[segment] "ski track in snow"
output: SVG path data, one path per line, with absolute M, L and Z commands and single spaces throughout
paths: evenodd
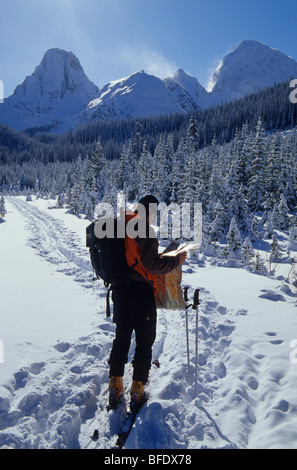
M 267 370 L 269 358 L 262 353 L 266 346 L 276 348 L 283 342 L 276 332 L 267 330 L 254 339 L 233 344 L 233 334 L 238 316 L 246 316 L 249 312 L 244 309 L 228 309 L 214 298 L 210 292 L 202 287 L 199 311 L 199 341 L 198 394 L 195 398 L 195 311 L 189 308 L 190 384 L 187 383 L 187 365 L 185 323 L 185 312 L 158 310 L 157 336 L 153 351 L 153 358 L 159 358 L 160 368 L 152 367 L 148 386 L 149 400 L 140 411 L 126 444 L 126 448 L 155 449 L 246 448 L 258 419 L 257 414 L 264 414 L 259 405 L 266 395 L 270 397 L 266 407 L 266 417 L 274 422 L 282 419 L 291 406 L 285 397 L 286 383 L 282 383 L 283 374 L 277 366 L 271 369 L 271 380 L 260 383 L 263 372 Z M 105 315 L 103 303 L 96 331 L 72 343 L 58 342 L 55 347 L 61 356 L 51 358 L 46 362 L 37 362 L 17 370 L 7 387 L 0 387 L 0 448 L 97 448 L 106 449 L 116 442 L 116 433 L 124 417 L 123 408 L 113 412 L 106 412 L 108 380 L 108 359 L 114 335 L 114 324 Z M 53 264 L 57 270 L 71 277 L 86 289 L 91 288 L 90 265 L 85 248 L 81 246 L 80 240 L 58 219 L 20 199 L 11 198 L 11 202 L 28 219 L 30 230 L 29 243 L 44 260 Z M 125 374 L 126 396 L 127 400 L 132 373 L 133 341 Z M 93 442 L 90 438 L 95 428 L 99 430 L 99 441 Z M 191 271 L 196 269 L 196 262 L 192 259 L 184 266 Z M 284 398 L 279 400 L 279 388 L 284 387 Z M 103 296 L 106 290 L 102 287 L 99 291 L 99 296 Z M 192 286 L 188 292 L 191 297 L 196 286 Z M 271 394 L 271 383 L 278 390 Z
M 75 276 L 75 281 L 83 283 L 83 287 L 88 288 L 92 286 L 90 282 L 90 263 L 87 254 L 86 248 L 82 246 L 75 232 L 71 232 L 63 223 L 63 222 L 52 217 L 38 208 L 31 205 L 19 199 L 13 198 L 9 199 L 14 205 L 28 220 L 28 229 L 31 233 L 28 240 L 29 245 L 36 250 L 39 255 L 44 259 L 57 267 L 57 271 L 61 272 L 68 276 Z

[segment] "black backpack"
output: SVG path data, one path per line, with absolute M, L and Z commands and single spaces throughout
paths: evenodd
M 92 267 L 97 279 L 103 280 L 105 287 L 108 287 L 107 300 L 107 309 L 106 314 L 110 317 L 109 298 L 110 290 L 115 286 L 127 284 L 129 280 L 129 267 L 126 260 L 125 245 L 125 238 L 118 238 L 118 220 L 113 218 L 107 218 L 103 219 L 100 219 L 100 225 L 104 228 L 104 224 L 113 224 L 114 230 L 113 232 L 114 236 L 113 238 L 105 236 L 102 238 L 97 238 L 95 228 L 97 220 L 91 223 L 86 229 L 86 245 L 89 249 Z M 119 224 L 124 224 L 124 221 L 120 221 Z

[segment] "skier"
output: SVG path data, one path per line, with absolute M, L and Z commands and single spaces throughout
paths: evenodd
M 150 224 L 154 222 L 157 212 L 158 199 L 151 195 L 145 195 L 137 202 L 145 208 L 146 220 L 146 236 L 133 238 L 126 235 L 125 239 L 126 257 L 131 273 L 128 285 L 118 287 L 113 289 L 112 296 L 114 307 L 114 320 L 116 324 L 116 333 L 109 360 L 110 369 L 109 378 L 109 403 L 111 407 L 115 407 L 124 392 L 123 382 L 124 368 L 128 358 L 132 332 L 135 331 L 136 348 L 133 363 L 133 378 L 130 392 L 131 398 L 130 409 L 138 409 L 145 400 L 145 386 L 147 382 L 152 358 L 152 348 L 156 335 L 156 324 L 157 316 L 154 292 L 154 280 L 156 275 L 168 273 L 186 260 L 186 252 L 181 253 L 177 256 L 163 257 L 158 253 L 158 242 L 155 231 Z M 126 222 L 136 217 L 140 220 L 139 209 L 132 215 L 126 215 Z

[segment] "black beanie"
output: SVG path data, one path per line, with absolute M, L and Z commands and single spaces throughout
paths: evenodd
M 145 195 L 139 199 L 138 203 L 144 205 L 146 207 L 150 206 L 148 205 L 151 204 L 157 204 L 158 206 L 159 202 L 158 200 L 155 196 L 151 195 Z
M 141 196 L 138 202 L 138 208 L 140 204 L 141 205 L 145 208 L 147 218 L 149 215 L 150 204 L 154 204 L 158 205 L 159 203 L 158 199 L 155 196 L 151 195 L 144 195 L 146 196 Z M 137 213 L 139 210 L 140 209 L 136 209 Z

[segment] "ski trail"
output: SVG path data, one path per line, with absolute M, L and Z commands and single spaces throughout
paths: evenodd
M 152 369 L 148 386 L 150 398 L 145 408 L 140 411 L 140 415 L 126 443 L 126 448 L 216 448 L 238 448 L 241 444 L 235 443 L 226 433 L 212 410 L 212 404 L 222 399 L 216 395 L 218 389 L 226 377 L 228 372 L 226 366 L 228 352 L 232 339 L 232 333 L 235 328 L 232 317 L 239 312 L 230 312 L 216 301 L 207 290 L 201 288 L 201 298 L 202 302 L 199 307 L 198 356 L 198 392 L 195 398 L 195 354 L 196 322 L 195 311 L 189 308 L 190 380 L 190 384 L 187 383 L 187 364 L 185 311 L 158 311 L 158 321 L 157 336 L 153 351 L 153 357 L 158 357 L 160 364 L 160 369 Z M 189 299 L 194 290 L 194 286 L 189 292 Z
M 33 205 L 29 203 L 9 196 L 9 200 L 15 207 L 28 221 L 27 227 L 30 234 L 28 241 L 29 245 L 45 260 L 55 266 L 56 270 L 63 273 L 68 276 L 73 276 L 75 281 L 82 283 L 83 288 L 88 288 L 92 287 L 91 276 L 91 267 L 87 248 L 83 247 L 76 233 L 72 232 L 60 221 L 49 215 Z
M 153 359 L 159 358 L 160 368 L 152 366 L 148 386 L 149 400 L 140 411 L 125 447 L 147 449 L 245 448 L 255 423 L 254 412 L 261 369 L 259 356 L 251 359 L 249 353 L 251 345 L 242 343 L 246 349 L 237 356 L 237 345 L 233 343 L 233 335 L 238 315 L 246 315 L 246 311 L 228 309 L 217 301 L 208 290 L 202 288 L 199 315 L 198 397 L 195 397 L 195 344 L 196 332 L 195 311 L 189 308 L 190 383 L 187 382 L 187 366 L 185 312 L 159 310 L 158 314 L 157 335 L 153 350 Z M 108 361 L 115 329 L 111 319 L 106 319 L 104 314 L 100 316 L 94 332 L 71 343 L 65 342 L 57 343 L 55 347 L 57 354 L 46 362 L 40 361 L 18 370 L 4 394 L 0 393 L 0 448 L 110 448 L 112 437 L 118 429 L 122 417 L 121 413 L 107 413 Z M 90 288 L 91 269 L 87 251 L 76 234 L 67 229 L 63 223 L 34 206 L 19 199 L 9 198 L 17 209 L 27 219 L 30 232 L 29 243 L 45 261 L 51 263 L 56 270 L 70 276 L 86 289 Z M 132 374 L 132 360 L 135 344 L 133 339 L 125 372 L 126 397 L 128 397 Z M 229 363 L 238 360 L 236 370 L 249 371 L 249 377 L 234 377 L 234 381 L 230 380 Z M 232 425 L 232 432 L 228 425 L 234 418 L 234 406 L 237 406 L 238 426 Z M 96 443 L 90 442 L 90 437 L 98 427 L 100 436 Z M 192 286 L 188 293 L 191 300 L 196 286 Z M 229 386 L 234 382 L 234 389 Z

